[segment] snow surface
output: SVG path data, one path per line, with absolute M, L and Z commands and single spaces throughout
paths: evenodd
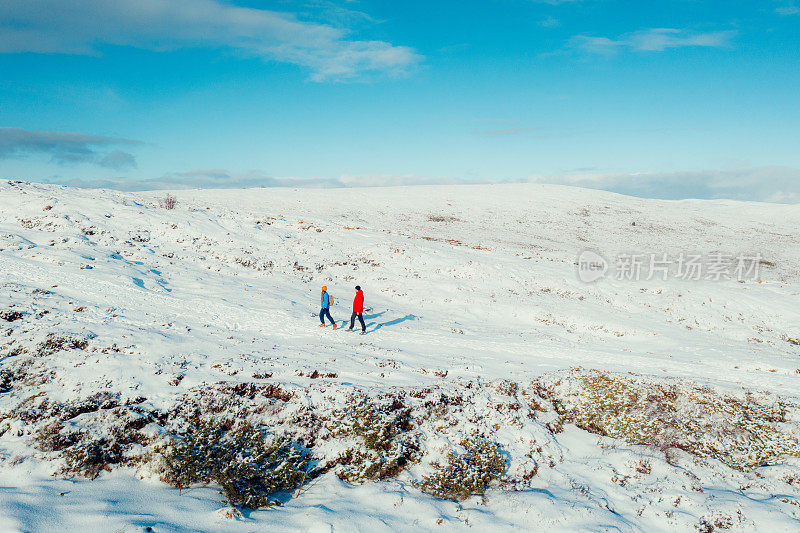
M 800 402 L 800 347 L 788 340 L 800 338 L 800 206 L 720 201 L 656 201 L 567 187 L 532 184 L 379 188 L 338 190 L 270 189 L 178 191 L 175 210 L 159 207 L 163 192 L 135 194 L 13 182 L 0 184 L 0 308 L 22 311 L 26 318 L 4 325 L 0 366 L 19 364 L 13 348 L 37 346 L 52 333 L 89 339 L 94 350 L 64 350 L 29 363 L 48 379 L 0 394 L 0 415 L 35 393 L 60 402 L 109 391 L 164 407 L 206 383 L 258 381 L 253 375 L 272 374 L 266 381 L 306 393 L 305 402 L 335 404 L 352 390 L 374 395 L 418 386 L 454 390 L 469 381 L 526 383 L 539 376 L 575 367 L 642 374 L 660 379 L 685 378 L 734 394 L 753 389 Z M 391 480 L 349 486 L 330 472 L 310 483 L 282 507 L 234 514 L 214 487 L 195 487 L 179 493 L 146 473 L 120 467 L 92 481 L 54 477 L 61 459 L 31 446 L 32 427 L 10 418 L 0 442 L 0 531 L 91 530 L 152 531 L 305 531 L 488 530 L 687 530 L 720 517 L 732 518 L 731 529 L 789 531 L 800 529 L 800 489 L 780 477 L 800 471 L 796 458 L 751 472 L 735 471 L 716 461 L 666 461 L 663 452 L 644 446 L 631 446 L 569 426 L 555 437 L 538 425 L 502 428 L 509 456 L 527 439 L 545 441 L 554 466 L 540 465 L 530 487 L 516 491 L 494 489 L 459 504 L 430 497 L 413 486 L 426 464 Z M 576 276 L 576 257 L 587 248 L 613 259 L 618 253 L 760 253 L 767 260 L 757 281 L 620 280 L 609 278 L 587 285 Z M 319 286 L 326 284 L 335 298 L 332 315 L 342 326 L 357 283 L 365 289 L 367 336 L 318 327 Z M 475 393 L 477 419 L 495 423 L 479 404 L 493 398 Z M 443 451 L 447 433 L 429 433 L 430 448 Z M 629 472 L 644 457 L 654 471 L 645 477 Z M 337 377 L 309 379 L 314 370 Z M 511 469 L 526 467 L 512 457 Z

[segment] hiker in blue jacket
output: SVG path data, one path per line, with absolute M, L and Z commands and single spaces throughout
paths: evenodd
M 337 327 L 337 324 L 331 316 L 330 311 L 330 306 L 332 303 L 332 297 L 327 291 L 327 287 L 323 285 L 321 296 L 321 310 L 319 315 L 321 323 L 319 327 L 325 327 L 326 325 L 324 320 L 325 316 L 332 323 L 334 331 Z

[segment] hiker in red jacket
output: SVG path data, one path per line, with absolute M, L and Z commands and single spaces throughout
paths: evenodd
M 366 333 L 366 327 L 363 318 L 364 296 L 360 286 L 355 286 L 356 294 L 353 303 L 353 311 L 350 324 L 348 331 L 352 331 L 354 326 L 356 317 L 358 318 L 362 328 L 361 334 Z

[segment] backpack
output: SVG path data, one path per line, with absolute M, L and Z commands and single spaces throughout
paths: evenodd
M 328 308 L 332 307 L 334 302 L 334 300 L 333 295 L 329 292 L 324 293 L 327 294 L 328 298 Z M 324 294 L 321 299 L 321 303 L 324 303 Z

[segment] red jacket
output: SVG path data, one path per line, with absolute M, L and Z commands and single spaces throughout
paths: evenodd
M 356 292 L 356 295 L 353 302 L 353 312 L 358 313 L 363 313 L 363 307 L 364 297 L 363 292 L 360 290 Z

